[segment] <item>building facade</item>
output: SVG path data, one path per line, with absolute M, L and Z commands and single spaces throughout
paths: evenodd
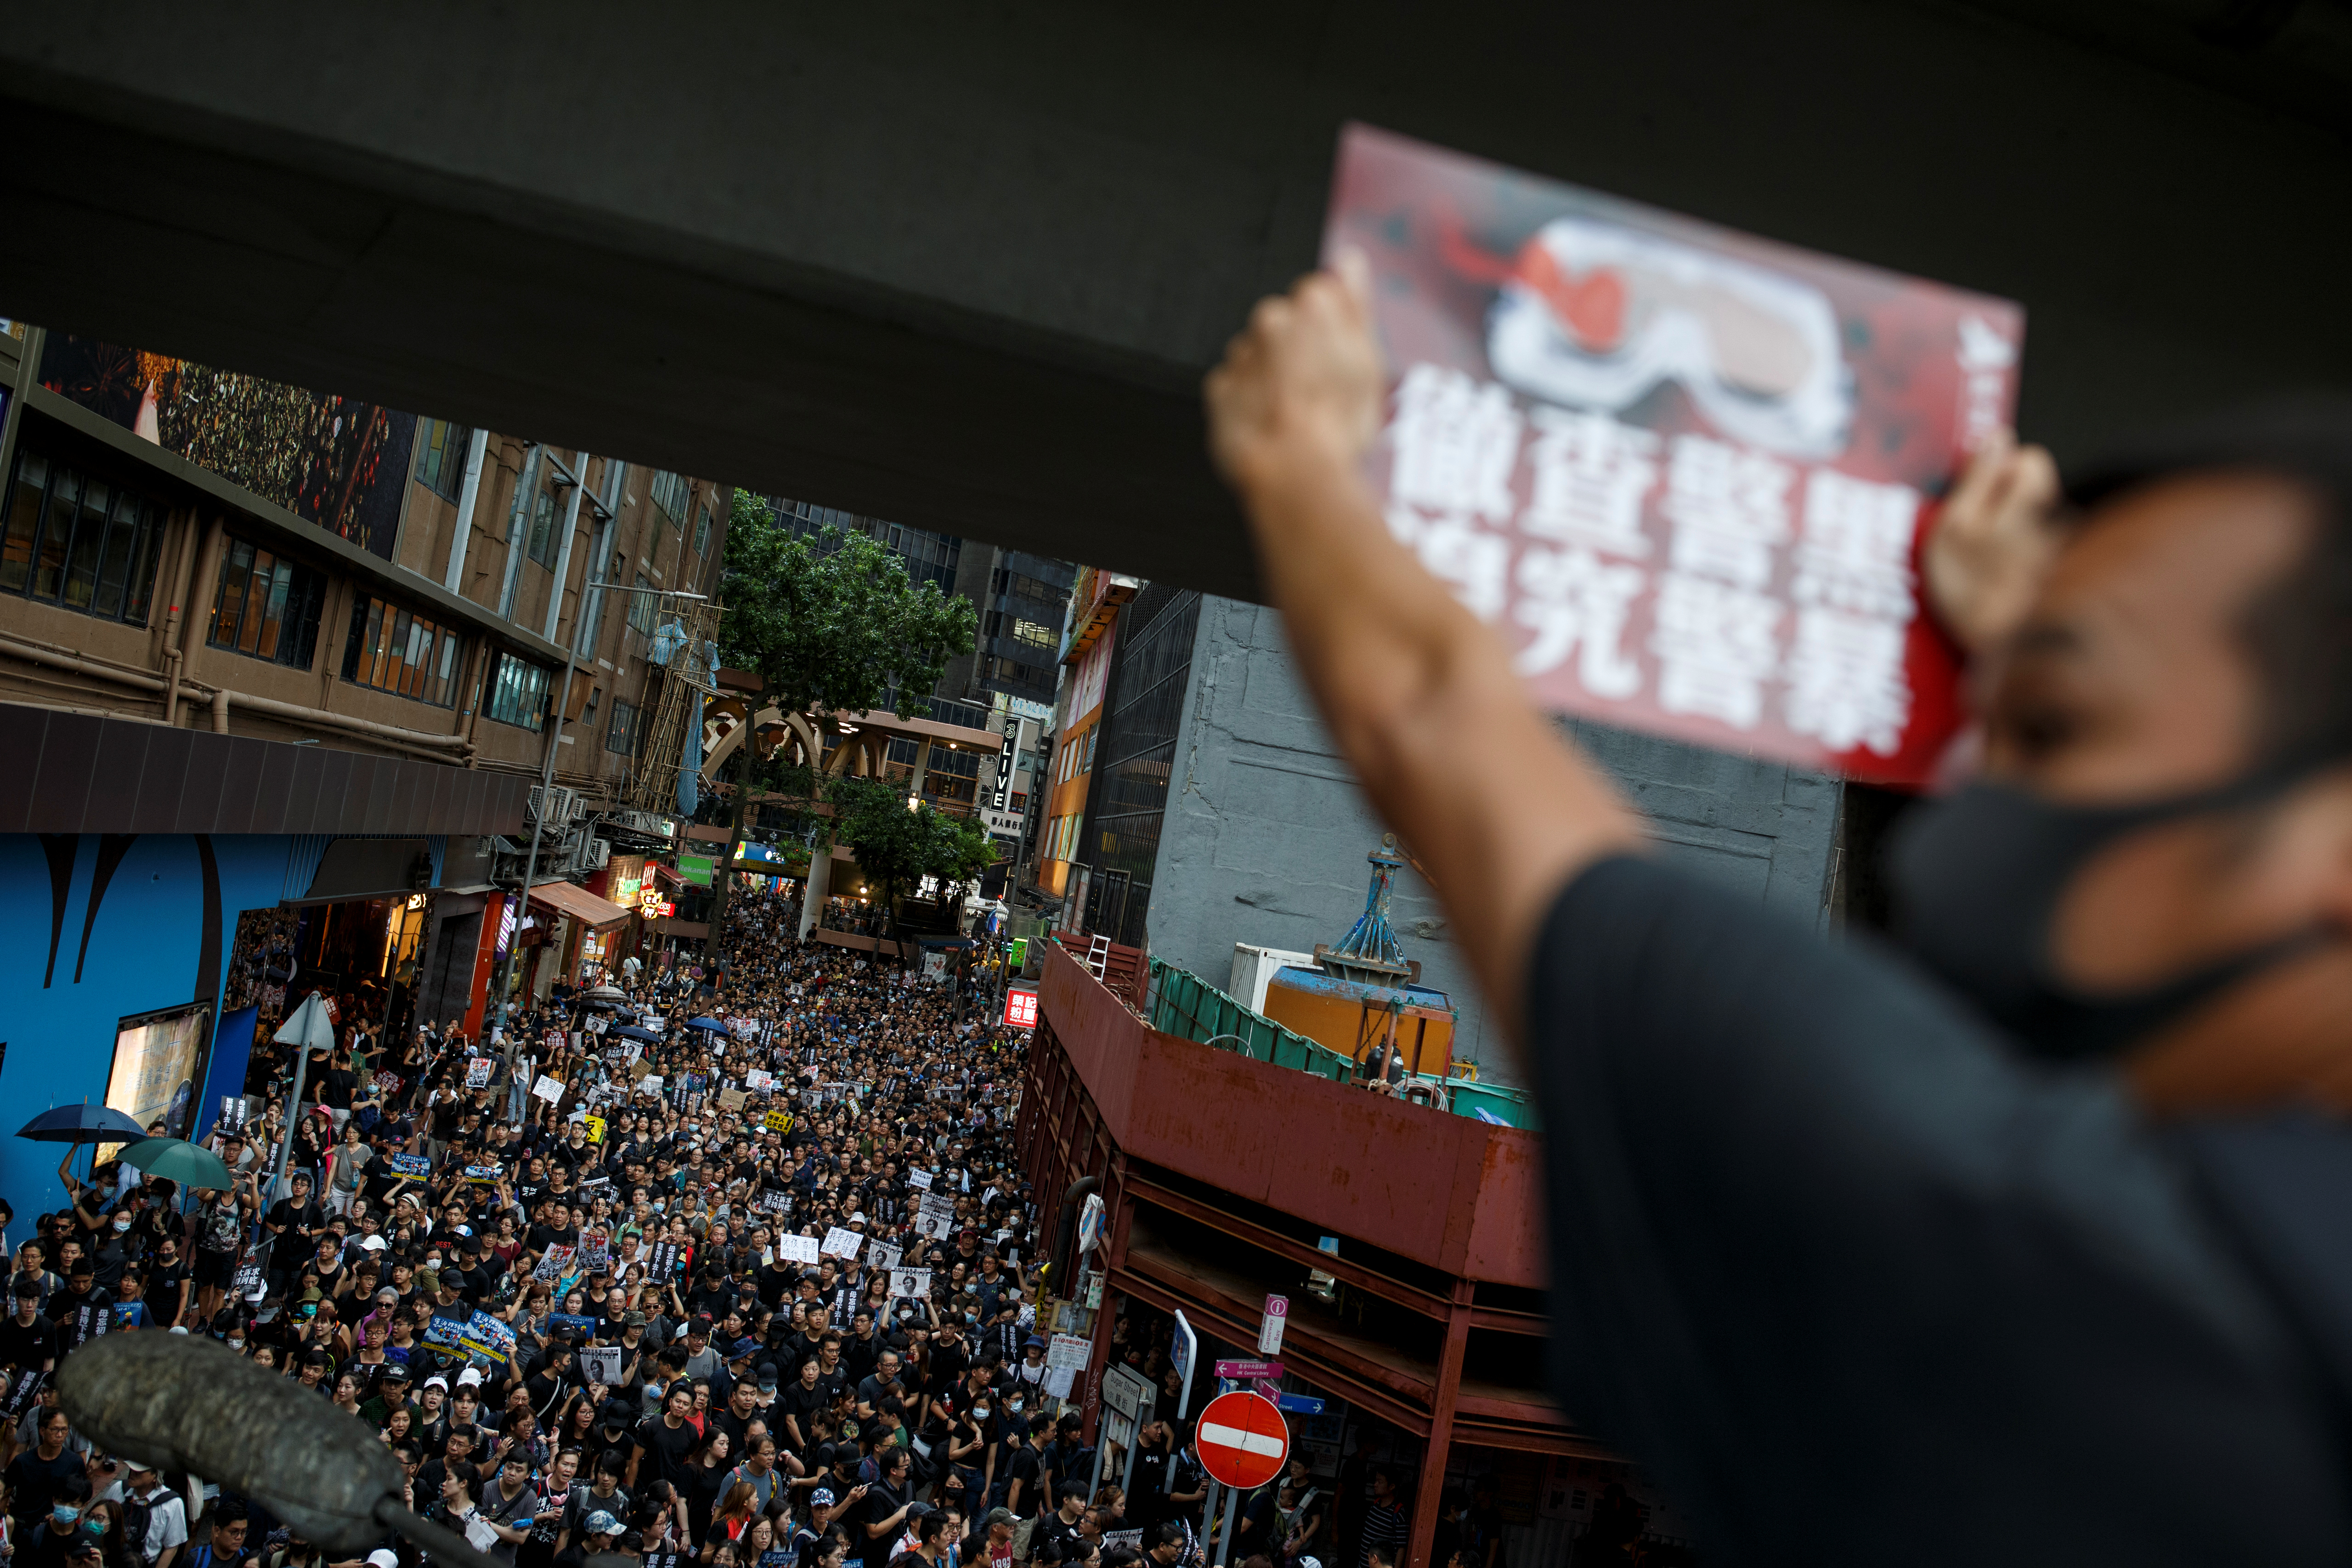
M 107 344 L 18 327 L 1 339 L 0 698 L 22 767 L 0 823 L 25 931 L 8 952 L 26 1037 L 0 1060 L 0 1089 L 20 1105 L 165 1094 L 180 1133 L 198 1132 L 243 1081 L 243 1040 L 314 987 L 384 1026 L 428 1016 L 485 1028 L 495 973 L 535 993 L 635 949 L 645 930 L 643 889 L 671 845 L 649 778 L 675 785 L 679 749 L 648 758 L 656 711 L 699 704 L 674 678 L 679 627 L 717 586 L 729 492 L 707 481 Z M 0 1186 L 27 1199 L 54 1179 L 0 1149 Z

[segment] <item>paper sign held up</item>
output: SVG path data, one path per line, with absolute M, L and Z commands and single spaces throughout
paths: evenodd
M 2024 321 L 2017 304 L 1820 255 L 1499 166 L 1359 125 L 1344 132 L 1325 236 L 1326 263 L 1352 247 L 1371 262 L 1375 321 L 1393 381 L 1371 471 L 1391 532 L 1507 644 L 1534 696 L 1549 708 L 1701 744 L 1891 783 L 1929 778 L 1960 723 L 1956 652 L 1927 615 L 1917 578 L 1917 548 L 1943 488 L 1975 447 L 2012 417 Z

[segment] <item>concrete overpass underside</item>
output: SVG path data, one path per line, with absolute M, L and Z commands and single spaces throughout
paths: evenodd
M 1202 459 L 1196 381 L 1255 298 L 1312 262 L 1336 132 L 1352 118 L 1810 247 L 2023 299 L 2031 310 L 2024 426 L 2069 456 L 2145 419 L 2261 389 L 2347 380 L 2352 315 L 2331 307 L 2352 229 L 2346 144 L 2352 16 L 2336 0 L 1654 1 L 1641 5 L 1198 0 L 1179 7 L 907 0 L 832 8 L 743 3 L 652 8 L 604 0 L 335 9 L 269 0 L 212 6 L 25 0 L 0 41 L 0 312 L 32 321 L 1241 597 L 1255 587 L 1238 520 Z

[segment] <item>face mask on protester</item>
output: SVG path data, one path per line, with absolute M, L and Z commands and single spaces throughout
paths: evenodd
M 2218 787 L 2135 805 L 2104 806 L 2060 805 L 2010 785 L 1979 781 L 1922 810 L 1896 834 L 1888 860 L 1898 944 L 2019 1041 L 2030 1056 L 2075 1062 L 2110 1056 L 2148 1037 L 2238 981 L 2307 950 L 2328 932 L 2313 926 L 2221 958 L 2182 975 L 2131 991 L 2094 994 L 2058 977 L 2048 948 L 2057 907 L 2074 874 L 2113 842 L 2142 827 L 2266 804 L 2297 783 L 2307 768 L 2268 768 Z

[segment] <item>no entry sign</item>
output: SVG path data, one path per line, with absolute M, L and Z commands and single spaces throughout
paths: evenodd
M 1244 1490 L 1265 1485 L 1283 1469 L 1290 1443 L 1284 1417 L 1275 1405 L 1256 1393 L 1234 1392 L 1220 1395 L 1204 1408 L 1195 1431 L 1198 1458 L 1210 1476 L 1224 1486 Z

